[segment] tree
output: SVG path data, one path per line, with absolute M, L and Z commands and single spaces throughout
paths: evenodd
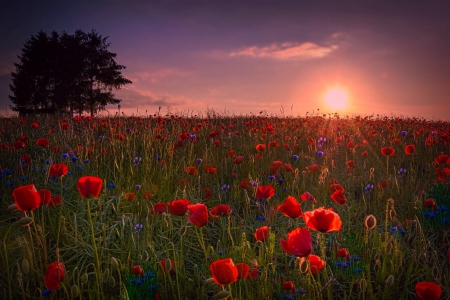
M 14 105 L 10 107 L 17 112 L 23 109 L 46 109 L 51 108 L 59 112 L 74 112 L 81 113 L 86 110 L 92 114 L 104 109 L 107 104 L 119 104 L 122 99 L 116 99 L 112 91 L 132 82 L 121 75 L 121 71 L 126 67 L 115 62 L 117 54 L 107 51 L 110 45 L 107 41 L 107 37 L 103 37 L 94 30 L 88 33 L 78 30 L 73 35 L 63 32 L 59 34 L 54 31 L 49 35 L 41 31 L 26 42 L 19 57 L 20 62 L 14 64 L 16 69 L 11 75 L 12 81 L 10 88 L 13 95 L 8 96 Z

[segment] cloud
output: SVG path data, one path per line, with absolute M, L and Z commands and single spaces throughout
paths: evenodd
M 15 71 L 15 67 L 13 66 L 8 66 L 0 65 L 0 75 L 7 75 L 9 76 L 11 72 L 14 72 Z
M 127 77 L 134 83 L 139 82 L 149 82 L 154 83 L 159 81 L 162 79 L 169 77 L 175 77 L 173 76 L 184 77 L 189 75 L 192 73 L 172 68 L 165 68 L 167 69 L 162 69 L 151 72 L 136 72 L 130 76 Z
M 267 46 L 263 47 L 251 46 L 238 51 L 232 52 L 228 55 L 232 57 L 241 56 L 247 56 L 261 58 L 269 58 L 282 60 L 295 59 L 308 59 L 325 57 L 338 48 L 338 45 L 326 46 L 321 46 L 311 42 L 305 42 L 303 43 L 292 43 L 274 44 Z

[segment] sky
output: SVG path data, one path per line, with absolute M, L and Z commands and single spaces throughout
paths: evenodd
M 304 116 L 308 114 L 372 115 L 408 117 L 421 117 L 432 120 L 450 120 L 450 114 L 450 1 L 382 0 L 297 0 L 269 1 L 265 0 L 151 1 L 136 0 L 122 1 L 85 0 L 69 1 L 22 1 L 8 1 L 0 11 L 0 115 L 11 114 L 9 95 L 10 75 L 26 40 L 41 30 L 74 33 L 77 28 L 87 32 L 94 29 L 103 36 L 108 36 L 109 50 L 117 54 L 116 62 L 127 67 L 121 73 L 134 83 L 114 92 L 116 97 L 122 99 L 121 110 L 127 114 L 143 115 L 157 113 L 160 107 L 162 113 L 201 114 L 212 111 L 224 114 L 241 115 L 258 114 L 263 111 L 270 115 Z M 331 107 L 325 100 L 329 89 L 339 89 L 347 98 L 347 105 L 339 109 Z M 107 113 L 115 114 L 118 110 L 117 106 L 107 106 Z

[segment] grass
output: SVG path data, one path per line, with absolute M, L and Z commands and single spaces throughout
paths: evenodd
M 0 118 L 1 194 L 0 235 L 1 239 L 0 294 L 2 299 L 215 299 L 227 297 L 234 299 L 419 299 L 414 289 L 417 282 L 428 281 L 437 283 L 442 289 L 442 299 L 450 299 L 450 233 L 450 200 L 449 177 L 438 178 L 435 167 L 449 167 L 449 163 L 437 164 L 434 159 L 442 154 L 449 154 L 450 123 L 413 118 L 387 117 L 343 118 L 336 115 L 296 117 L 276 116 L 231 116 L 209 111 L 202 116 L 173 115 L 163 116 L 117 116 L 86 118 L 51 117 Z M 290 219 L 276 209 L 288 196 L 293 196 L 300 202 L 303 212 L 322 207 L 333 208 L 343 221 L 341 230 L 325 234 L 310 229 L 314 253 L 327 263 L 315 276 L 294 256 L 283 251 L 278 240 L 294 229 L 307 227 L 302 218 Z M 176 199 L 188 199 L 192 203 L 204 203 L 209 210 L 218 204 L 228 204 L 233 212 L 228 217 L 210 218 L 206 226 L 199 228 L 188 221 L 187 216 L 151 213 L 154 204 L 169 202 Z M 34 184 L 38 190 L 46 188 L 63 197 L 60 207 L 42 206 L 26 215 L 34 220 L 23 227 L 24 213 L 8 207 L 15 202 L 11 192 L 18 186 Z M 211 282 L 210 262 L 231 257 L 235 263 L 247 263 L 255 276 L 222 286 Z M 77 189 L 77 178 L 89 175 L 103 179 L 103 187 L 98 199 L 83 199 Z M 64 264 L 66 273 L 58 289 L 49 292 L 43 282 L 47 266 L 57 260 Z M 345 188 L 346 204 L 340 205 L 331 199 L 329 185 L 332 178 Z M 70 173 L 60 178 L 48 178 L 51 162 L 67 164 Z M 262 201 L 256 200 L 257 186 L 273 185 L 276 195 Z M 268 239 L 262 242 L 255 240 L 254 231 L 261 226 L 270 226 Z M 377 218 L 377 225 L 371 231 L 363 225 L 368 214 Z M 272 161 L 280 161 L 293 167 L 270 172 Z M 347 248 L 350 254 L 349 260 L 335 256 L 338 248 Z M 301 201 L 299 196 L 307 190 L 318 202 Z M 383 156 L 380 149 L 391 145 L 395 150 L 394 156 Z M 282 285 L 287 279 L 295 283 L 295 291 L 283 290 Z M 438 203 L 435 210 L 422 205 L 429 197 Z M 44 136 L 50 143 L 49 147 L 39 147 L 35 141 Z M 143 268 L 143 276 L 132 274 L 130 269 L 137 264 Z M 12 145 L 21 138 L 26 141 L 26 148 L 15 149 Z M 415 145 L 415 152 L 408 156 L 403 149 L 408 144 Z M 245 159 L 237 166 L 229 150 Z M 186 171 L 187 166 L 195 166 L 199 173 L 190 176 Z M 317 172 L 308 172 L 306 167 L 315 164 L 321 166 Z M 218 169 L 213 175 L 204 171 L 207 164 Z M 266 144 L 266 151 L 257 152 L 256 144 Z M 32 157 L 29 165 L 22 162 L 25 153 Z M 251 189 L 239 188 L 243 180 L 247 180 Z M 135 193 L 136 199 L 129 202 L 127 193 Z M 52 146 L 61 146 L 61 152 L 54 153 Z M 348 160 L 353 160 L 355 168 L 348 168 Z M 62 122 L 69 124 L 68 129 L 61 129 Z

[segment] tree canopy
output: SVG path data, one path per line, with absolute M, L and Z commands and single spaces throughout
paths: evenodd
M 109 104 L 117 104 L 121 102 L 112 92 L 127 84 L 132 84 L 130 80 L 122 76 L 121 71 L 126 67 L 115 62 L 117 54 L 107 51 L 110 45 L 107 41 L 108 37 L 104 37 L 93 30 L 87 33 L 78 29 L 72 36 L 66 32 L 59 33 L 54 31 L 50 34 L 40 31 L 27 40 L 22 49 L 21 53 L 18 57 L 20 62 L 14 64 L 16 69 L 11 75 L 12 81 L 10 88 L 12 93 L 9 97 L 13 104 L 11 108 L 15 111 L 20 111 L 24 109 L 52 109 L 58 112 L 82 113 L 86 111 L 92 114 L 104 109 Z

